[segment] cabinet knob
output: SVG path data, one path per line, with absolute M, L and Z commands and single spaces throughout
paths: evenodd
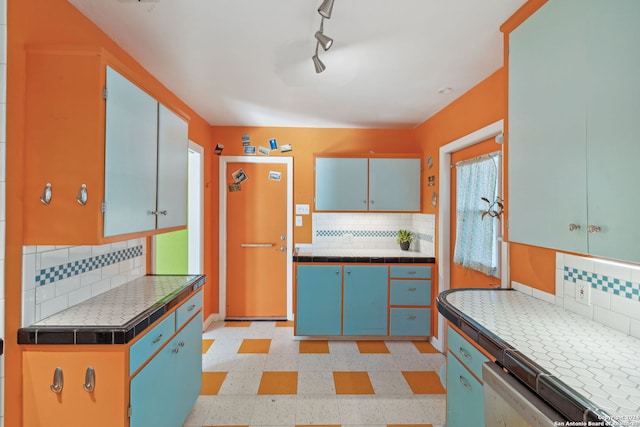
M 58 367 L 54 370 L 53 382 L 50 386 L 50 390 L 55 393 L 59 395 L 62 391 L 63 387 L 63 372 L 62 368 Z
M 569 231 L 571 232 L 576 231 L 581 229 L 580 225 L 571 223 L 568 227 Z
M 88 198 L 87 188 L 86 184 L 82 184 L 78 193 L 76 197 L 76 200 L 80 205 L 85 206 L 87 202 Z
M 599 232 L 602 230 L 600 226 L 592 225 L 590 225 L 587 227 L 587 231 L 590 233 L 594 233 Z
M 40 197 L 40 201 L 45 205 L 49 205 L 51 201 L 52 197 L 52 184 L 50 183 L 46 183 L 44 190 Z
M 85 380 L 83 386 L 83 390 L 89 393 L 93 392 L 95 388 L 95 371 L 93 367 L 89 366 L 86 370 L 85 375 Z

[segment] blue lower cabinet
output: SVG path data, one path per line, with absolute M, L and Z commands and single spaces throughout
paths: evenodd
M 316 336 L 322 336 L 341 335 L 342 329 L 342 265 L 323 265 L 319 266 L 301 265 L 297 267 L 296 286 L 296 314 L 295 319 L 297 335 Z
M 390 335 L 395 336 L 427 336 L 431 335 L 431 309 L 425 308 L 390 308 Z
M 449 353 L 447 357 L 447 418 L 446 423 L 447 427 L 482 427 L 485 425 L 484 418 L 484 403 L 483 386 L 464 366 L 456 357 Z
M 198 313 L 186 326 L 167 343 L 131 381 L 130 385 L 131 427 L 174 427 L 182 425 L 189 414 L 201 390 L 202 372 L 201 339 L 202 327 L 202 314 Z
M 387 335 L 388 331 L 387 313 L 388 307 L 388 266 L 351 266 L 345 265 L 344 270 L 344 335 Z

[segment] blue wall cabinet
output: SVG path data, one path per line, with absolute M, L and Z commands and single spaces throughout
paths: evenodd
M 344 335 L 386 335 L 388 328 L 387 318 L 388 302 L 388 266 L 356 266 L 344 265 Z
M 342 265 L 298 265 L 296 272 L 297 293 L 296 314 L 295 319 L 297 335 L 341 335 L 342 331 Z
M 369 211 L 420 211 L 421 203 L 420 185 L 421 181 L 421 163 L 419 158 L 408 159 L 394 158 L 370 158 L 369 163 Z
M 188 124 L 112 68 L 107 67 L 106 90 L 105 198 L 104 237 L 186 225 L 188 152 Z
M 636 193 L 635 184 L 640 178 L 640 170 L 636 164 L 640 151 L 637 139 L 640 129 L 637 113 L 640 109 L 640 52 L 637 48 L 637 41 L 640 36 L 640 1 L 624 0 L 613 3 L 602 0 L 566 0 L 559 2 L 548 2 L 509 35 L 509 238 L 515 242 L 636 262 L 640 262 L 640 228 L 636 227 L 635 212 L 639 205 L 631 195 Z
M 315 209 L 333 211 L 366 211 L 368 207 L 368 160 L 364 158 L 335 158 L 321 157 L 316 159 L 315 168 Z
M 416 212 L 420 211 L 421 202 L 421 162 L 419 158 L 345 158 L 317 157 L 315 165 L 315 209 L 319 211 L 409 211 Z

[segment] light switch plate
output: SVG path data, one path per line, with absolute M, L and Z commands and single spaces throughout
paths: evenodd
M 298 214 L 295 218 L 295 223 L 296 227 L 301 227 L 303 224 L 302 216 L 298 216 Z

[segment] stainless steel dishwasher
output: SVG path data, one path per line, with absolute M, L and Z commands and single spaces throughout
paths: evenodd
M 484 385 L 485 421 L 485 427 L 553 427 L 564 424 L 567 420 L 515 378 L 506 372 L 495 363 L 488 362 L 483 364 L 482 373 Z

